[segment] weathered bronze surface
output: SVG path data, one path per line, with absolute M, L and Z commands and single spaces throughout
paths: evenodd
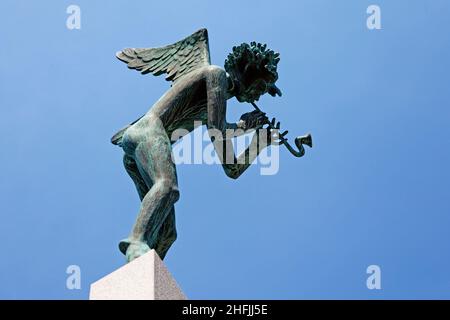
M 222 139 L 217 139 L 210 135 L 216 151 L 226 175 L 231 178 L 236 179 L 246 170 L 261 151 L 269 145 L 285 144 L 294 156 L 300 156 L 304 154 L 303 144 L 311 146 L 312 142 L 310 135 L 296 138 L 295 142 L 299 150 L 294 150 L 287 142 L 285 136 L 287 132 L 279 133 L 280 125 L 275 119 L 271 121 L 254 103 L 265 93 L 281 96 L 281 91 L 274 85 L 278 78 L 277 67 L 279 60 L 279 54 L 258 43 L 242 44 L 234 48 L 225 61 L 225 69 L 211 65 L 207 29 L 201 29 L 185 39 L 165 47 L 140 49 L 129 48 L 117 53 L 117 58 L 126 63 L 129 68 L 139 71 L 143 74 L 151 73 L 157 75 L 166 74 L 166 80 L 173 82 L 171 87 L 151 108 L 147 113 L 115 134 L 111 140 L 113 144 L 119 145 L 124 151 L 124 167 L 134 182 L 142 202 L 139 214 L 129 237 L 120 242 L 119 247 L 129 262 L 154 248 L 162 259 L 176 238 L 175 214 L 174 205 L 179 198 L 176 169 L 171 156 L 173 141 L 171 137 L 174 130 L 183 129 L 188 133 L 194 129 L 194 121 L 200 121 L 209 129 L 222 134 Z M 239 101 L 252 103 L 257 110 L 243 115 L 238 123 L 226 123 L 226 110 L 227 100 L 233 97 Z M 230 139 L 250 130 L 257 131 L 248 147 L 237 159 Z M 237 134 L 229 135 L 230 130 Z

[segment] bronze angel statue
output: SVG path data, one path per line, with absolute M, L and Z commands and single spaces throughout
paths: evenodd
M 177 237 L 174 205 L 179 198 L 179 192 L 175 165 L 172 159 L 172 133 L 178 129 L 184 129 L 188 132 L 194 130 L 194 121 L 201 121 L 208 129 L 223 133 L 222 138 L 217 139 L 217 135 L 210 137 L 226 175 L 231 178 L 236 179 L 244 172 L 263 149 L 270 145 L 287 144 L 286 133 L 279 133 L 280 124 L 274 119 L 270 122 L 265 113 L 259 110 L 254 103 L 262 95 L 266 93 L 274 96 L 282 94 L 275 84 L 278 78 L 277 65 L 280 59 L 278 54 L 259 43 L 243 44 L 234 48 L 225 61 L 225 69 L 211 65 L 207 29 L 201 29 L 188 37 L 171 45 L 158 48 L 129 48 L 117 53 L 117 58 L 127 64 L 128 68 L 137 70 L 144 74 L 151 73 L 156 76 L 166 74 L 166 80 L 173 82 L 170 88 L 150 109 L 147 113 L 115 134 L 111 140 L 113 144 L 120 146 L 124 152 L 123 162 L 126 170 L 134 182 L 141 201 L 140 211 L 129 237 L 120 242 L 119 248 L 129 262 L 154 248 L 162 260 Z M 227 100 L 235 97 L 239 102 L 251 102 L 258 109 L 243 115 L 238 123 L 227 123 L 226 118 Z M 250 130 L 257 131 L 249 146 L 237 159 L 233 149 L 231 138 Z M 310 135 L 295 139 L 297 147 L 301 150 L 296 152 L 289 145 L 291 152 L 301 157 L 304 153 L 302 144 L 312 145 Z M 229 135 L 230 129 L 237 134 Z

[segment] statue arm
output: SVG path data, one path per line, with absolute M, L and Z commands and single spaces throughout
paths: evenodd
M 248 168 L 253 162 L 259 154 L 265 147 L 258 146 L 257 138 L 257 134 L 255 134 L 250 145 L 241 153 L 237 159 L 235 157 L 233 148 L 231 140 L 225 140 L 225 145 L 224 150 L 230 150 L 233 154 L 232 161 L 228 161 L 222 162 L 222 166 L 226 175 L 232 179 L 236 179 L 240 177 Z
M 222 164 L 224 171 L 229 178 L 236 179 L 247 169 L 260 153 L 268 144 L 263 141 L 258 141 L 258 129 L 249 146 L 241 153 L 237 159 L 230 139 L 237 135 L 231 130 L 226 129 L 239 129 L 239 123 L 235 124 L 228 124 L 226 121 L 227 81 L 225 72 L 220 68 L 212 67 L 213 69 L 206 75 L 207 103 L 207 110 L 208 114 L 207 127 L 216 152 Z M 238 130 L 241 134 L 248 133 L 243 130 Z
M 245 127 L 245 122 L 241 120 L 239 122 L 235 123 L 226 123 L 227 134 L 224 139 L 230 139 L 241 136 L 245 134 L 247 134 L 251 133 L 256 130 L 256 128 L 252 128 L 248 129 Z

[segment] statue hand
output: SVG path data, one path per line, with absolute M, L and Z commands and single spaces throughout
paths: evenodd
M 266 113 L 256 110 L 253 111 L 248 113 L 243 114 L 240 119 L 243 124 L 243 129 L 245 130 L 254 129 L 258 129 L 262 128 L 263 125 L 269 123 L 269 121 L 266 115 Z
M 263 129 L 258 130 L 257 133 L 259 136 L 259 142 L 260 146 L 267 147 L 265 146 L 272 145 L 279 145 L 283 143 L 283 142 L 287 140 L 285 136 L 288 132 L 287 130 L 282 133 L 280 133 L 280 122 L 276 122 L 276 118 L 273 118 L 271 122 L 266 122 L 271 125 Z M 264 131 L 266 132 L 261 132 Z

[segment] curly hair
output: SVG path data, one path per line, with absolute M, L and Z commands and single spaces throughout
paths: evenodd
M 260 78 L 264 79 L 268 84 L 268 93 L 274 96 L 278 94 L 281 96 L 281 91 L 274 85 L 278 78 L 277 67 L 278 62 L 280 61 L 279 54 L 267 48 L 266 44 L 251 42 L 250 45 L 247 43 L 242 43 L 241 45 L 233 47 L 231 52 L 225 61 L 224 68 L 229 74 L 239 79 L 245 78 L 252 80 Z

